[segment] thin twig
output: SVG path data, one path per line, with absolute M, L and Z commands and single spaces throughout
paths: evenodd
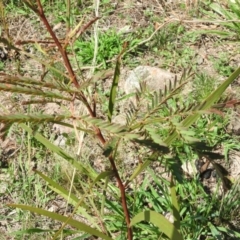
M 98 23 L 99 21 L 97 20 L 94 26 L 94 55 L 92 61 L 92 65 L 93 67 L 96 63 L 97 56 L 98 52 Z M 99 0 L 95 0 L 95 14 L 97 18 L 99 15 Z M 95 70 L 95 68 L 92 68 L 90 71 L 90 76 L 92 77 L 93 74 Z
M 126 51 L 125 54 L 132 51 L 133 50 L 140 45 L 141 45 L 150 41 L 159 30 L 169 23 L 172 22 L 177 21 L 174 19 L 172 20 L 168 20 L 170 21 L 165 22 L 159 26 L 157 28 L 151 35 L 150 37 L 140 42 L 131 48 Z
M 44 13 L 40 0 L 37 0 L 38 8 L 38 12 L 37 12 L 39 16 L 43 22 L 47 29 L 53 39 L 59 50 L 62 56 L 66 67 L 69 74 L 70 78 L 74 85 L 78 88 L 80 88 L 80 86 L 78 82 L 77 81 L 76 76 L 73 70 L 66 52 L 59 41 L 57 37 L 53 31 Z
M 156 29 L 150 36 L 150 37 L 140 42 L 131 48 L 126 51 L 125 53 L 131 52 L 132 51 L 137 47 L 140 45 L 144 44 L 150 41 L 158 31 L 166 25 L 173 22 L 190 23 L 207 23 L 218 24 L 228 22 L 240 22 L 240 20 L 229 20 L 219 21 L 203 20 L 199 19 L 189 20 L 185 20 L 177 18 L 172 18 L 163 23 L 159 26 Z
M 66 51 L 62 46 L 52 29 L 44 13 L 40 0 L 37 0 L 38 8 L 38 9 L 37 13 L 43 22 L 54 41 L 57 46 L 59 51 L 61 54 L 66 68 L 70 77 L 70 79 L 75 86 L 75 87 L 79 89 L 80 87 L 80 86 L 77 80 L 76 75 L 73 70 L 71 65 Z M 95 115 L 92 110 L 85 96 L 82 92 L 80 92 L 82 101 L 83 101 L 87 108 L 89 112 L 92 117 L 95 117 Z

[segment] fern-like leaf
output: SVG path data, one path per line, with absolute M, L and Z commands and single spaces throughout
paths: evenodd
M 165 85 L 165 89 L 163 90 L 159 90 L 154 92 L 151 97 L 151 105 L 148 105 L 148 112 L 145 117 L 145 119 L 150 117 L 164 107 L 168 100 L 171 99 L 182 90 L 182 89 L 189 81 L 193 74 L 191 74 L 191 70 L 187 71 L 184 71 L 179 81 L 178 82 L 176 76 L 174 80 L 175 81 L 169 81 L 169 86 Z
M 58 93 L 56 93 L 48 91 L 37 89 L 31 86 L 32 87 L 11 86 L 13 85 L 5 84 L 0 84 L 0 90 L 10 92 L 20 93 L 30 95 L 40 96 L 45 97 L 59 99 L 68 101 L 72 101 L 72 98 L 70 97 L 63 96 L 62 94 Z
M 24 77 L 20 76 L 9 75 L 4 73 L 0 73 L 1 79 L 0 77 L 0 82 L 8 85 L 10 84 L 14 86 L 30 87 L 34 87 L 36 88 L 38 86 L 42 88 L 45 88 L 53 90 L 53 89 L 56 90 L 63 92 L 75 94 L 77 94 L 82 90 L 89 86 L 89 82 L 84 82 L 82 83 L 80 88 L 78 89 L 73 88 L 67 85 L 56 81 L 57 82 L 49 81 L 41 81 L 31 78 Z
M 56 122 L 68 119 L 72 116 L 68 115 L 60 115 L 54 116 L 50 115 L 38 114 L 27 115 L 21 114 L 11 114 L 7 115 L 0 115 L 0 122 L 3 123 L 8 124 L 19 123 L 23 123 L 28 122 L 35 123 L 52 122 Z

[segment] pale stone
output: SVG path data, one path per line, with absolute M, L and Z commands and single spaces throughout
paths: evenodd
M 164 89 L 166 84 L 168 85 L 170 81 L 174 80 L 175 76 L 176 75 L 167 71 L 156 67 L 144 66 L 138 66 L 138 67 L 131 71 L 130 74 L 126 80 L 124 86 L 125 93 L 128 94 L 136 92 L 136 89 L 140 90 L 140 82 L 145 81 L 148 89 L 151 91 L 159 90 L 160 89 Z
M 193 162 L 187 161 L 186 162 L 182 164 L 182 168 L 184 172 L 189 174 L 191 176 L 195 176 L 193 175 L 197 174 L 197 170 L 195 164 Z
M 174 217 L 172 213 L 171 212 L 167 212 L 165 215 L 165 217 L 169 222 L 174 223 Z

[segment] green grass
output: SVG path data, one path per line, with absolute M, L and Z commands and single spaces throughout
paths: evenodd
M 106 69 L 110 66 L 109 61 L 111 61 L 118 55 L 121 50 L 121 49 L 123 42 L 119 34 L 116 33 L 116 31 L 111 31 L 111 30 L 104 33 L 100 33 L 98 37 L 98 48 L 96 62 L 97 65 L 102 64 L 102 68 Z M 75 43 L 74 48 L 75 54 L 80 66 L 89 65 L 92 63 L 92 59 L 94 58 L 94 50 L 95 52 L 94 44 L 94 40 L 95 39 L 91 38 L 89 39 L 81 40 L 77 40 Z
M 0 70 L 1 72 L 4 68 L 4 63 L 2 62 L 0 62 Z
M 223 53 L 219 54 L 219 55 L 217 59 L 213 57 L 209 59 L 211 59 L 213 63 L 213 65 L 215 69 L 220 75 L 224 76 L 228 76 L 230 74 L 234 71 L 234 67 L 232 66 L 230 66 L 229 61 L 229 57 L 227 53 Z

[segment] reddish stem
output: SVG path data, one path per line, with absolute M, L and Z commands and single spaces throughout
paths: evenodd
M 68 72 L 71 80 L 75 86 L 76 88 L 80 88 L 80 86 L 78 82 L 77 81 L 76 76 L 71 66 L 66 50 L 64 50 L 64 49 L 53 31 L 44 13 L 40 0 L 37 0 L 38 8 L 38 12 L 37 12 L 39 16 L 43 22 L 47 29 L 54 41 L 63 58 L 63 60 L 67 69 Z
M 54 41 L 60 52 L 68 72 L 71 80 L 75 86 L 75 87 L 79 89 L 80 87 L 79 83 L 77 81 L 76 76 L 73 70 L 68 57 L 66 50 L 64 49 L 56 36 L 47 20 L 42 7 L 40 0 L 37 0 L 38 8 L 38 9 L 37 13 L 43 22 Z M 125 190 L 125 188 L 117 169 L 114 159 L 111 155 L 109 159 L 110 162 L 117 181 L 118 182 L 118 186 L 120 190 L 123 209 L 128 230 L 128 240 L 132 240 L 133 238 L 132 228 L 130 226 L 130 216 L 129 211 L 127 205 Z M 81 97 L 87 108 L 91 117 L 96 117 L 96 112 L 92 110 L 84 94 L 81 91 Z M 96 127 L 95 130 L 96 135 L 103 145 L 107 142 L 106 141 L 103 136 L 100 129 Z M 83 30 L 86 30 L 91 24 L 97 20 L 97 18 L 95 18 L 95 19 L 85 26 Z
M 132 229 L 130 226 L 130 218 L 129 211 L 127 205 L 125 190 L 125 187 L 118 172 L 117 168 L 115 164 L 114 157 L 113 159 L 112 154 L 109 158 L 110 164 L 111 162 L 112 169 L 117 181 L 119 189 L 120 189 L 122 205 L 124 212 L 126 222 L 128 230 L 128 240 L 132 240 L 133 236 Z M 97 136 L 103 145 L 106 143 L 106 142 L 99 128 L 96 128 L 95 131 Z

